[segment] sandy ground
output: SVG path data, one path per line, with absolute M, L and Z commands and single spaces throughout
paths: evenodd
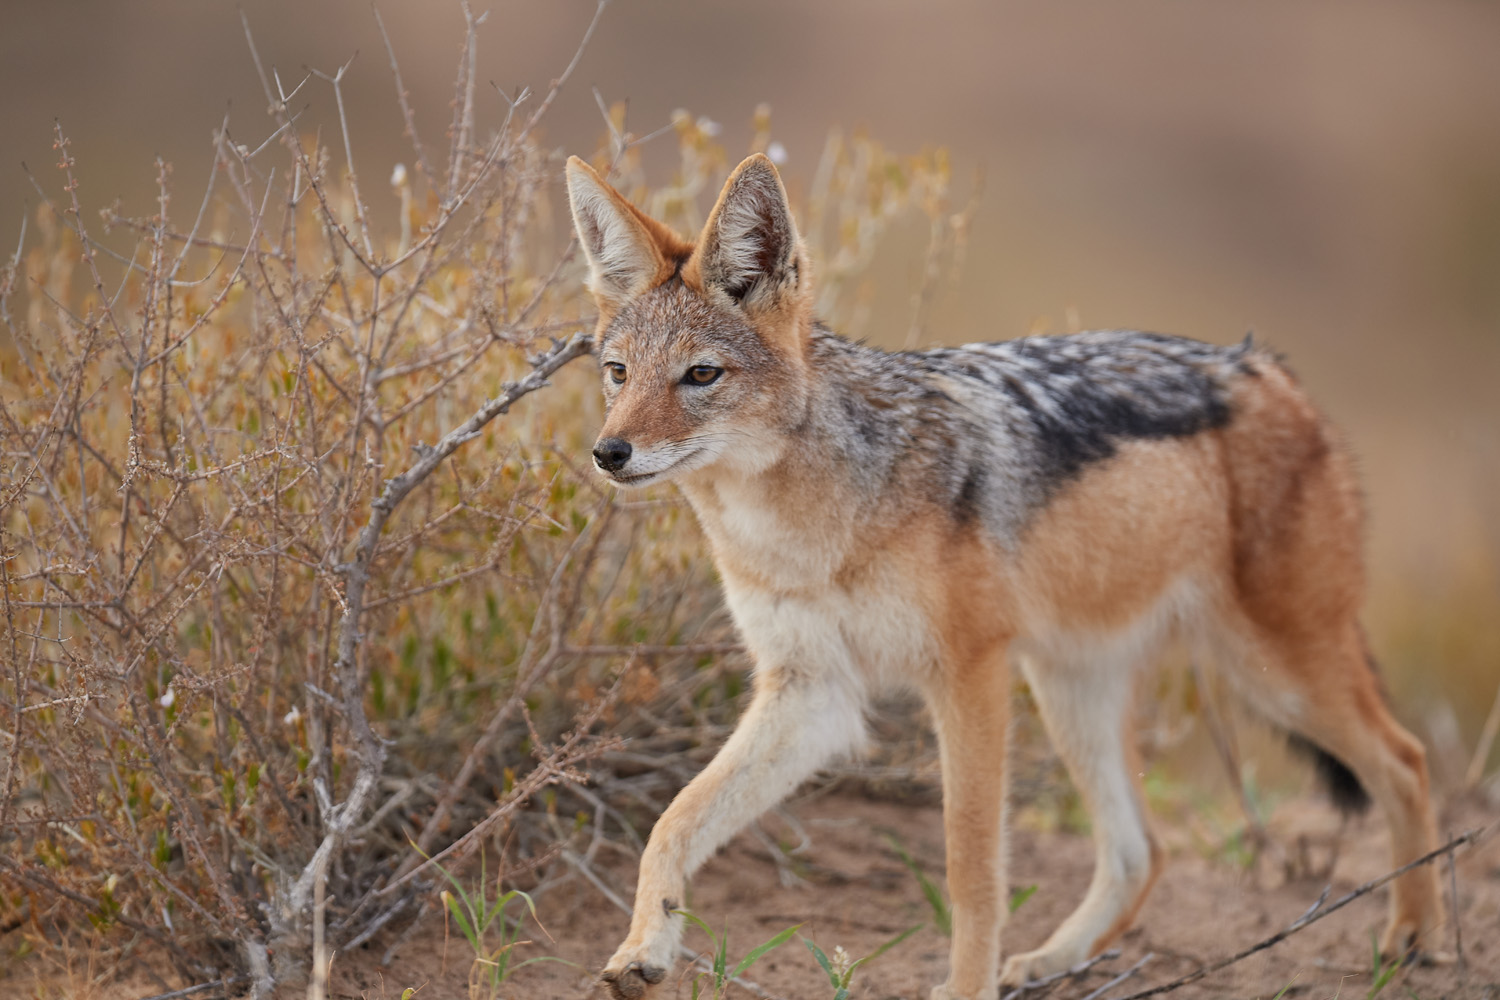
M 792 923 L 830 952 L 837 944 L 857 958 L 930 915 L 917 883 L 891 850 L 885 837 L 893 832 L 935 877 L 943 870 L 940 807 L 878 801 L 852 794 L 810 795 L 787 807 L 811 839 L 791 867 L 802 882 L 787 886 L 763 839 L 746 832 L 709 863 L 694 882 L 690 906 L 714 927 L 728 926 L 731 961 Z M 1161 828 L 1172 860 L 1132 929 L 1120 943 L 1121 957 L 1052 990 L 1054 1000 L 1080 1000 L 1148 953 L 1154 955 L 1136 978 L 1105 993 L 1113 997 L 1169 980 L 1270 935 L 1302 914 L 1331 880 L 1333 898 L 1387 870 L 1383 830 L 1373 818 L 1358 820 L 1339 835 L 1337 815 L 1311 798 L 1278 808 L 1271 826 L 1274 846 L 1251 868 L 1207 849 L 1184 829 Z M 1272 998 L 1282 989 L 1289 998 L 1367 997 L 1371 988 L 1371 935 L 1383 921 L 1385 898 L 1376 892 L 1266 951 L 1171 995 L 1177 998 Z M 1384 986 L 1384 997 L 1500 999 L 1500 836 L 1491 836 L 1458 858 L 1456 872 L 1465 968 L 1455 964 L 1403 968 Z M 1013 916 L 1004 937 L 1007 952 L 1039 944 L 1080 898 L 1091 872 L 1092 844 L 1083 834 L 1027 830 L 1024 815 L 1011 837 L 1012 884 L 1039 887 Z M 434 916 L 398 950 L 388 969 L 376 965 L 388 942 L 336 958 L 333 998 L 398 998 L 406 987 L 419 987 L 419 1000 L 448 1000 L 467 996 L 468 952 L 455 930 L 445 945 L 442 920 Z M 577 878 L 540 899 L 539 912 L 556 941 L 528 946 L 526 955 L 553 954 L 596 971 L 626 931 L 627 919 L 598 889 Z M 860 971 L 853 998 L 922 998 L 946 973 L 948 941 L 927 927 Z M 746 973 L 767 995 L 798 1000 L 832 995 L 808 951 L 794 939 Z M 516 1000 L 602 996 L 584 971 L 545 962 L 518 971 L 499 995 Z M 1472 799 L 1447 805 L 1439 819 L 1443 829 L 1460 831 L 1496 821 L 1496 809 Z M 32 970 L 17 969 L 0 987 L 3 995 L 72 996 L 53 979 L 42 989 Z M 599 865 L 600 878 L 627 899 L 634 878 L 634 861 L 623 856 Z M 160 987 L 139 981 L 86 992 L 90 1000 L 123 1000 L 153 995 Z M 659 991 L 663 998 L 691 997 L 691 978 L 683 962 Z M 773 817 L 765 824 L 774 839 L 796 841 L 790 830 Z M 1324 872 L 1335 844 L 1338 852 L 1331 879 Z M 694 932 L 687 943 L 702 948 L 705 938 Z M 1442 948 L 1455 950 L 1450 927 Z M 755 996 L 736 986 L 730 997 Z
M 839 944 L 857 958 L 910 926 L 930 919 L 918 884 L 889 848 L 885 834 L 893 831 L 931 874 L 942 872 L 941 816 L 937 804 L 911 806 L 842 795 L 810 798 L 789 807 L 811 839 L 794 866 L 804 884 L 786 886 L 763 840 L 747 832 L 710 863 L 695 881 L 690 906 L 714 927 L 728 926 L 731 961 L 785 927 L 802 921 L 802 932 L 831 952 Z M 1270 935 L 1302 914 L 1331 880 L 1334 898 L 1387 870 L 1383 830 L 1373 817 L 1358 821 L 1339 838 L 1336 814 L 1309 799 L 1279 809 L 1272 828 L 1277 847 L 1251 870 L 1193 847 L 1183 831 L 1163 830 L 1173 858 L 1133 929 L 1120 944 L 1123 955 L 1094 974 L 1054 990 L 1056 998 L 1081 998 L 1148 953 L 1155 955 L 1132 984 L 1109 991 L 1113 997 L 1168 980 Z M 1384 920 L 1383 892 L 1362 899 L 1269 950 L 1174 994 L 1178 998 L 1272 997 L 1287 984 L 1286 997 L 1366 996 L 1371 988 L 1371 935 Z M 1428 999 L 1500 997 L 1500 835 L 1461 855 L 1456 871 L 1466 970 L 1453 965 L 1402 969 L 1385 987 L 1386 996 Z M 1080 899 L 1091 873 L 1092 847 L 1086 836 L 1019 829 L 1012 832 L 1012 883 L 1039 887 L 1017 911 L 1005 932 L 1006 952 L 1036 946 Z M 376 954 L 342 956 L 335 997 L 399 996 L 403 987 L 420 986 L 423 999 L 464 996 L 467 970 L 462 941 L 449 940 L 445 968 L 442 935 L 435 929 L 402 948 L 388 971 L 371 966 Z M 542 914 L 557 942 L 550 952 L 597 970 L 626 930 L 627 918 L 582 880 L 543 899 Z M 929 927 L 865 968 L 852 995 L 869 998 L 922 998 L 946 973 L 948 942 Z M 831 995 L 806 949 L 794 940 L 761 961 L 747 975 L 770 995 L 795 999 Z M 518 998 L 594 996 L 589 978 L 562 965 L 540 964 L 519 971 L 506 995 Z M 1493 810 L 1473 801 L 1449 805 L 1440 821 L 1457 832 L 1496 820 Z M 635 871 L 624 858 L 603 876 L 628 898 Z M 662 991 L 667 998 L 692 995 L 685 962 Z M 791 840 L 792 835 L 774 819 L 765 824 L 775 838 Z M 1331 878 L 1315 869 L 1326 868 L 1334 843 L 1339 851 Z M 705 938 L 694 933 L 687 943 L 702 948 Z M 1451 930 L 1442 947 L 1454 951 Z M 753 996 L 737 988 L 730 996 Z

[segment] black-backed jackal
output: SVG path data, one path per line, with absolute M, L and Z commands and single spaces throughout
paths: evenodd
M 681 792 L 653 829 L 640 868 L 631 931 L 602 974 L 615 997 L 639 998 L 664 977 L 678 953 L 684 880 L 722 844 L 832 758 L 860 746 L 870 694 L 893 684 L 920 689 L 936 721 L 941 751 L 948 881 L 954 911 L 950 977 L 933 997 L 993 998 L 996 988 L 1064 969 L 1098 951 L 1129 925 L 1163 863 L 1145 814 L 1129 730 L 1133 680 L 1168 634 L 1182 635 L 1258 713 L 1311 746 L 1346 802 L 1372 796 L 1388 821 L 1397 865 L 1436 846 L 1424 750 L 1389 714 L 1357 619 L 1362 600 L 1361 504 L 1349 456 L 1338 435 L 1274 356 L 1248 343 L 1230 348 L 1142 332 L 1106 331 L 892 355 L 839 338 L 812 318 L 812 272 L 774 166 L 756 155 L 734 170 L 696 244 L 641 213 L 577 157 L 566 166 L 571 206 L 599 310 L 597 347 L 608 414 L 593 455 L 600 471 L 624 487 L 673 479 L 687 496 L 711 544 L 731 612 L 755 660 L 753 701 L 717 758 Z M 1001 960 L 1000 929 L 1007 913 L 1004 778 L 1011 664 L 1020 668 L 1093 819 L 1098 857 L 1083 903 L 1038 950 Z M 1394 882 L 1382 950 L 1399 954 L 1430 941 L 1441 914 L 1436 874 L 1420 867 Z

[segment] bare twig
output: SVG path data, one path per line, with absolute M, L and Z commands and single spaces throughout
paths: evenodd
M 385 747 L 370 727 L 364 711 L 363 693 L 354 663 L 361 638 L 360 619 L 364 606 L 364 592 L 369 580 L 369 564 L 385 525 L 397 506 L 449 456 L 522 397 L 548 384 L 549 377 L 569 362 L 590 352 L 593 338 L 581 333 L 533 360 L 533 370 L 517 382 L 506 385 L 503 392 L 441 438 L 435 446 L 417 445 L 418 461 L 386 484 L 379 497 L 372 502 L 370 515 L 358 538 L 353 560 L 340 568 L 346 578 L 345 608 L 339 629 L 338 657 L 334 667 L 340 682 L 344 713 L 360 745 L 358 770 L 352 790 L 330 819 L 328 835 L 287 896 L 285 910 L 294 914 L 306 909 L 318 867 L 343 836 L 363 815 L 385 763 Z
M 1084 996 L 1081 1000 L 1098 1000 L 1115 987 L 1138 974 L 1145 965 L 1155 957 L 1154 953 L 1149 952 L 1144 955 L 1133 965 L 1117 975 L 1093 991 Z
M 1417 868 L 1429 864 L 1486 834 L 1489 828 L 1482 827 L 1453 838 L 1442 846 L 1384 875 L 1363 884 L 1326 906 L 1316 905 L 1282 930 L 1234 954 L 1219 960 L 1167 983 L 1126 995 L 1114 1000 L 1138 1000 L 1170 992 L 1202 979 L 1277 944 L 1314 923 L 1336 912 L 1355 900 L 1371 893 L 1404 874 Z
M 1453 919 L 1457 968 L 1461 977 L 1466 976 L 1467 968 L 1463 945 L 1461 922 L 1461 915 L 1456 868 L 1456 858 L 1454 852 L 1449 852 L 1447 857 L 1450 879 L 1450 904 Z
M 176 1000 L 214 989 L 222 989 L 248 982 L 251 977 L 245 976 L 232 976 L 200 984 L 169 992 L 142 998 L 142 1000 Z
M 1016 1000 L 1028 993 L 1046 988 L 1066 978 L 1073 978 L 1084 974 L 1100 964 L 1120 957 L 1121 953 L 1119 949 L 1110 949 L 1069 968 L 1022 984 L 1003 994 L 1002 1000 Z

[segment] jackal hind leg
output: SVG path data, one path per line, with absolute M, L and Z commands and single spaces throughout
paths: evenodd
M 1138 757 L 1128 731 L 1135 671 L 1133 663 L 1053 663 L 1023 657 L 1020 662 L 1048 732 L 1091 816 L 1096 850 L 1095 871 L 1083 901 L 1039 948 L 1009 957 L 1000 979 L 1008 987 L 1067 969 L 1099 952 L 1131 923 L 1161 867 L 1162 854 L 1148 828 L 1139 783 Z
M 1347 767 L 1382 814 L 1389 828 L 1392 867 L 1399 867 L 1437 848 L 1436 825 L 1431 801 L 1425 749 L 1391 714 L 1357 622 L 1349 621 L 1307 636 L 1285 636 L 1259 645 L 1274 652 L 1262 654 L 1262 664 L 1289 692 L 1288 707 L 1274 719 Z M 1444 919 L 1438 866 L 1427 864 L 1400 877 L 1392 883 L 1387 924 L 1380 939 L 1380 951 L 1387 957 L 1404 957 L 1416 950 L 1434 953 L 1439 945 L 1439 929 Z

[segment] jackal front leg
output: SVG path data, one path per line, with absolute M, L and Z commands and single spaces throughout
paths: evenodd
M 674 963 L 682 931 L 682 918 L 672 912 L 681 907 L 686 878 L 722 844 L 764 811 L 778 803 L 830 758 L 855 747 L 863 734 L 863 705 L 859 694 L 828 678 L 783 669 L 758 672 L 752 702 L 733 734 L 712 762 L 678 795 L 654 827 L 642 857 L 629 936 L 608 963 L 601 976 L 615 998 L 636 1000 L 664 978 Z
M 1006 917 L 1005 796 L 1004 774 L 1009 703 L 1008 667 L 1003 646 L 969 656 L 945 670 L 928 696 L 939 736 L 943 786 L 943 813 L 947 858 L 947 882 L 952 905 L 952 938 L 949 981 L 931 991 L 932 1000 L 989 1000 L 996 995 L 1001 930 Z

